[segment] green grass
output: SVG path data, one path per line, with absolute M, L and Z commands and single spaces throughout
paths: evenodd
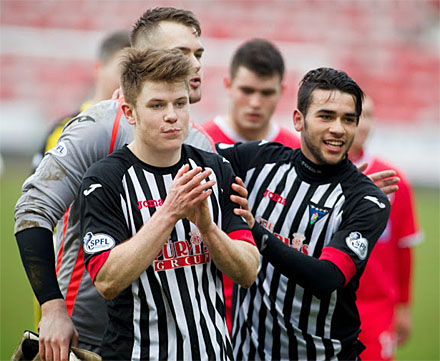
M 397 356 L 398 360 L 440 360 L 440 336 L 439 332 L 440 318 L 440 300 L 439 296 L 440 276 L 439 260 L 440 256 L 440 249 L 439 245 L 440 237 L 440 210 L 439 212 L 440 201 L 439 190 L 416 189 L 416 197 L 418 212 L 420 226 L 424 233 L 425 238 L 423 243 L 419 244 L 415 249 L 414 269 L 413 304 L 412 312 L 413 322 L 413 332 L 409 342 L 401 347 L 398 351 Z
M 34 330 L 33 303 L 32 291 L 25 275 L 13 234 L 13 210 L 15 203 L 19 196 L 21 186 L 28 173 L 30 166 L 28 161 L 13 159 L 5 159 L 6 163 L 5 173 L 0 181 L 0 313 L 0 360 L 9 360 L 25 329 Z M 407 344 L 397 351 L 398 360 L 440 360 L 439 341 L 440 308 L 439 289 L 440 282 L 439 257 L 439 244 L 440 240 L 439 223 L 440 218 L 439 205 L 439 190 L 417 189 L 416 194 L 420 223 L 425 235 L 425 242 L 417 246 L 415 250 L 415 259 L 413 313 L 414 326 L 412 336 Z
M 16 243 L 13 230 L 14 224 L 14 207 L 21 191 L 21 185 L 29 172 L 30 166 L 29 162 L 20 161 L 16 162 L 12 159 L 5 159 L 5 167 L 3 175 L 0 181 L 0 291 L 0 360 L 9 360 L 25 329 L 34 330 L 33 301 L 33 295 L 32 290 L 27 280 Z

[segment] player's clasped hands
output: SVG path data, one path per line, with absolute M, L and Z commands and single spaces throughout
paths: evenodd
M 170 188 L 164 203 L 165 207 L 169 208 L 170 216 L 177 220 L 184 218 L 188 218 L 192 222 L 198 226 L 199 230 L 203 233 L 203 228 L 209 227 L 211 220 L 207 206 L 204 202 L 212 193 L 211 187 L 215 185 L 216 181 L 212 179 L 205 181 L 211 174 L 212 170 L 203 170 L 200 166 L 190 170 L 189 165 L 185 164 L 178 172 Z

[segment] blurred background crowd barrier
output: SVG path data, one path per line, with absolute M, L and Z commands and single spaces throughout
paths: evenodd
M 202 39 L 206 50 L 203 60 L 204 71 L 203 100 L 192 109 L 192 116 L 196 122 L 206 121 L 224 112 L 227 102 L 222 83 L 233 50 L 244 41 L 257 36 L 273 41 L 283 53 L 287 67 L 286 81 L 287 89 L 279 105 L 274 120 L 291 127 L 291 113 L 296 103 L 294 95 L 302 75 L 310 69 L 321 66 L 328 66 L 345 70 L 373 98 L 377 120 L 370 147 L 401 166 L 414 183 L 433 185 L 439 183 L 440 172 L 431 162 L 433 154 L 439 154 L 439 133 L 440 25 L 439 21 L 440 1 L 434 0 L 272 1 L 124 1 L 109 0 L 95 1 L 78 0 L 45 1 L 1 0 L 1 60 L 2 64 L 0 100 L 2 104 L 1 152 L 28 155 L 40 145 L 41 137 L 55 119 L 75 109 L 86 98 L 93 80 L 91 71 L 98 43 L 107 31 L 121 29 L 130 29 L 139 16 L 150 6 L 175 6 L 188 8 L 196 14 L 202 24 Z

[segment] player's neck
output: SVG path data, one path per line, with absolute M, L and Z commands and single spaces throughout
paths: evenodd
M 147 164 L 156 167 L 169 167 L 174 165 L 180 161 L 181 155 L 182 147 L 170 150 L 157 150 L 153 149 L 144 143 L 135 140 L 127 146 L 131 151 L 138 159 Z

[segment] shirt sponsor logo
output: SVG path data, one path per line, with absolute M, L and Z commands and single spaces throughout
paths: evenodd
M 310 225 L 312 225 L 321 219 L 328 214 L 329 211 L 326 209 L 320 208 L 312 204 L 309 204 L 309 212 L 310 222 L 309 220 Z
M 160 252 L 153 262 L 154 271 L 163 271 L 187 266 L 191 266 L 204 264 L 210 262 L 210 255 L 208 249 L 203 244 L 203 240 L 198 230 L 190 231 L 190 240 L 182 240 L 174 242 L 169 238 Z
M 68 152 L 65 144 L 63 141 L 59 141 L 56 146 L 50 150 L 50 153 L 56 155 L 54 156 L 62 157 L 66 156 Z
M 366 199 L 376 204 L 379 208 L 383 209 L 387 206 L 384 203 L 380 202 L 378 198 L 373 196 L 365 196 L 364 199 Z
M 88 189 L 84 190 L 83 194 L 86 196 L 87 196 L 95 190 L 95 189 L 100 188 L 103 186 L 100 184 L 91 184 Z
M 368 250 L 368 240 L 362 237 L 361 233 L 359 232 L 351 232 L 346 239 L 346 243 L 349 248 L 362 260 L 365 260 L 367 256 Z
M 307 255 L 309 254 L 308 251 L 309 245 L 305 244 L 306 238 L 304 234 L 300 233 L 293 233 L 291 238 L 283 236 L 279 233 L 273 232 L 273 228 L 274 228 L 272 223 L 260 217 L 257 217 L 256 220 L 261 225 L 284 243 L 290 247 L 294 249 Z
M 266 189 L 266 190 L 263 195 L 263 197 L 268 197 L 272 200 L 281 204 L 284 205 L 286 204 L 286 199 L 279 195 L 275 193 L 270 191 L 271 190 Z
M 89 254 L 93 254 L 107 250 L 112 249 L 116 243 L 114 239 L 110 236 L 106 234 L 100 233 L 94 234 L 91 232 L 87 232 L 83 239 L 84 251 Z
M 163 205 L 163 200 L 161 199 L 157 200 L 149 200 L 137 201 L 138 203 L 138 209 L 154 207 L 158 207 Z

